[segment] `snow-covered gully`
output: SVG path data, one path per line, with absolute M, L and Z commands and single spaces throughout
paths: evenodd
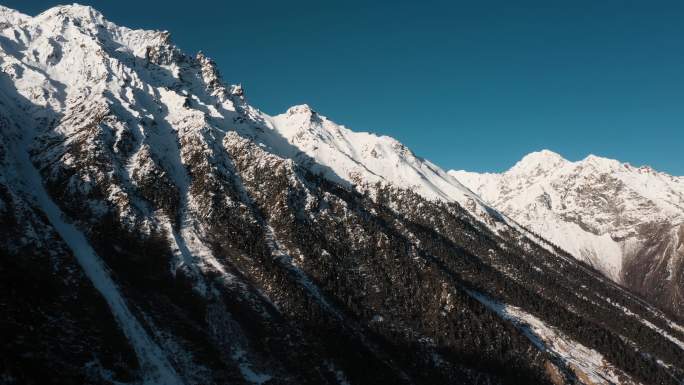
M 581 383 L 606 385 L 623 383 L 620 378 L 627 378 L 626 374 L 607 361 L 602 354 L 577 342 L 554 328 L 548 325 L 538 318 L 517 307 L 500 303 L 481 293 L 469 290 L 470 295 L 503 319 L 511 322 L 518 329 L 539 349 L 547 352 L 575 373 Z M 628 383 L 639 384 L 633 378 Z
M 14 146 L 13 151 L 18 173 L 17 177 L 26 195 L 31 196 L 42 210 L 52 225 L 71 250 L 87 276 L 106 301 L 121 328 L 135 351 L 143 373 L 143 380 L 145 385 L 179 385 L 183 383 L 160 347 L 156 344 L 133 314 L 109 273 L 107 267 L 94 250 L 83 233 L 72 224 L 67 222 L 62 211 L 52 200 L 42 184 L 40 176 L 30 160 L 26 146 Z

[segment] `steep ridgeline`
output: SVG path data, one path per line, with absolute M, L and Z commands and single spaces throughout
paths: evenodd
M 248 105 L 239 86 L 225 86 L 212 62 L 201 54 L 190 58 L 172 45 L 166 32 L 132 30 L 111 24 L 92 8 L 75 5 L 52 8 L 34 18 L 0 7 L 0 365 L 0 384 L 677 384 L 684 378 L 684 329 L 657 310 L 564 253 L 539 245 L 447 174 L 389 138 L 350 132 L 301 105 L 273 118 Z
M 487 214 L 487 208 L 476 195 L 434 164 L 417 156 L 409 149 L 393 138 L 362 132 L 354 132 L 331 121 L 313 110 L 307 105 L 291 107 L 286 113 L 267 119 L 273 128 L 292 145 L 295 152 L 291 154 L 283 154 L 295 159 L 301 164 L 341 184 L 372 185 L 379 183 L 405 187 L 428 199 L 463 202 L 472 201 L 471 205 L 474 213 Z M 473 209 L 479 206 L 480 210 Z
M 615 281 L 624 285 L 661 306 L 681 316 L 684 310 L 684 177 L 674 177 L 647 167 L 634 167 L 628 164 L 592 155 L 578 162 L 571 162 L 548 150 L 528 154 L 512 168 L 501 174 L 480 174 L 461 171 L 450 171 L 451 175 L 459 179 L 495 207 L 533 232 L 542 236 L 579 259 L 593 266 Z

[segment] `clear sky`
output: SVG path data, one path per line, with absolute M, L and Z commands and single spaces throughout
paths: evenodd
M 81 0 L 103 12 L 109 20 L 129 27 L 170 30 L 175 43 L 189 54 L 200 50 L 217 61 L 226 82 L 243 83 L 250 103 L 271 114 L 282 112 L 290 105 L 307 103 L 324 115 L 355 130 L 371 131 L 396 137 L 420 155 L 447 169 L 466 169 L 476 171 L 503 171 L 529 151 L 548 148 L 574 161 L 590 153 L 619 159 L 637 165 L 646 164 L 676 175 L 684 175 L 684 1 L 575 0 L 571 1 L 530 0 L 414 1 L 215 1 Z M 2 4 L 33 15 L 59 2 L 30 0 L 2 0 Z

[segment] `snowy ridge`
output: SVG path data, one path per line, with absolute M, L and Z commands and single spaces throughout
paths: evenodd
M 34 17 L 21 15 L 21 26 L 3 31 L 6 37 L 16 40 L 17 52 L 2 52 L 2 70 L 11 76 L 19 93 L 33 103 L 47 107 L 59 114 L 68 114 L 95 106 L 96 115 L 116 114 L 125 117 L 126 121 L 114 122 L 118 141 L 123 141 L 122 136 L 129 127 L 132 131 L 136 150 L 124 168 L 118 171 L 122 179 L 135 184 L 135 176 L 144 176 L 159 167 L 150 158 L 164 164 L 162 173 L 178 187 L 184 206 L 188 206 L 189 181 L 175 135 L 189 134 L 195 127 L 206 124 L 204 115 L 182 108 L 187 98 L 183 93 L 171 90 L 169 86 L 178 85 L 181 73 L 189 71 L 174 62 L 142 70 L 138 68 L 151 59 L 163 62 L 178 53 L 170 44 L 168 31 L 134 30 L 108 22 L 103 15 L 91 7 L 76 4 L 51 8 Z M 183 259 L 198 258 L 225 275 L 208 250 L 198 242 L 198 237 L 190 219 L 184 217 L 182 229 L 174 234 Z M 83 127 L 65 120 L 55 130 L 66 137 L 78 136 Z M 188 87 L 205 95 L 203 79 L 190 78 Z M 159 127 L 155 130 L 136 131 L 135 121 Z M 221 107 L 233 111 L 237 108 L 231 100 L 225 100 Z M 145 211 L 143 204 L 131 197 L 133 207 Z M 121 206 L 123 213 L 132 213 L 131 207 Z M 213 109 L 217 116 L 216 106 L 206 106 Z M 13 11 L 2 12 L 14 15 Z
M 577 162 L 571 162 L 548 150 L 543 150 L 526 156 L 509 170 L 501 174 L 486 173 L 481 174 L 464 171 L 449 171 L 451 175 L 472 189 L 493 206 L 576 257 L 589 263 L 617 282 L 622 281 L 624 259 L 630 258 L 639 245 L 639 226 L 646 223 L 670 223 L 674 225 L 684 222 L 684 178 L 667 175 L 647 167 L 634 167 L 626 163 L 591 155 Z
M 446 172 L 431 162 L 415 155 L 412 151 L 392 137 L 363 132 L 356 132 L 337 124 L 315 111 L 308 105 L 293 106 L 282 114 L 271 117 L 264 114 L 263 118 L 278 135 L 286 139 L 289 146 L 279 146 L 285 150 L 276 151 L 279 155 L 291 158 L 341 184 L 355 186 L 361 190 L 371 188 L 376 184 L 389 185 L 412 190 L 429 200 L 440 200 L 450 202 L 458 202 L 495 231 L 509 226 L 502 226 L 506 219 L 482 201 L 479 197 Z
M 110 23 L 97 11 L 88 6 L 72 5 L 52 8 L 33 18 L 27 17 L 21 26 L 3 30 L 2 34 L 15 43 L 17 51 L 3 57 L 2 70 L 11 76 L 18 91 L 33 103 L 63 113 L 86 104 L 99 104 L 105 113 L 111 111 L 130 120 L 157 125 L 164 130 L 139 132 L 134 137 L 138 151 L 147 150 L 161 163 L 175 182 L 184 179 L 179 174 L 179 159 L 168 156 L 178 152 L 175 143 L 168 143 L 169 133 L 186 136 L 197 130 L 217 130 L 219 140 L 222 132 L 236 131 L 261 142 L 273 153 L 293 160 L 339 183 L 367 188 L 379 183 L 412 189 L 426 198 L 458 202 L 479 217 L 495 230 L 503 218 L 467 188 L 434 164 L 417 156 L 393 138 L 352 131 L 331 121 L 305 105 L 292 107 L 286 113 L 272 117 L 247 104 L 240 86 L 224 86 L 213 62 L 201 53 L 195 58 L 186 57 L 171 44 L 169 34 L 163 31 L 133 30 Z M 56 132 L 68 136 L 74 135 L 73 128 L 63 124 Z M 131 163 L 126 173 L 133 175 L 139 165 Z M 140 146 L 145 141 L 149 146 Z
M 0 30 L 10 26 L 19 24 L 23 23 L 29 19 L 30 17 L 10 8 L 0 5 Z
M 301 152 L 311 157 L 319 165 L 326 166 L 345 182 L 357 184 L 383 182 L 412 189 L 429 199 L 443 199 L 463 202 L 466 198 L 477 199 L 475 195 L 435 165 L 417 156 L 405 146 L 393 138 L 364 132 L 354 132 L 343 126 L 336 124 L 313 110 L 307 105 L 291 107 L 286 113 L 269 118 L 273 127 Z

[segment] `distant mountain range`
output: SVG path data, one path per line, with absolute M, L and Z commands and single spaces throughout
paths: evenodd
M 677 314 L 682 314 L 684 301 L 684 177 L 677 177 L 656 171 L 649 167 L 634 167 L 626 163 L 591 155 L 581 161 L 571 162 L 548 150 L 543 150 L 526 156 L 508 171 L 500 174 L 480 174 L 462 171 L 450 171 L 449 174 L 461 181 L 493 206 L 525 227 L 602 272 L 616 282 L 622 284 Z
M 225 83 L 214 62 L 203 54 L 187 55 L 173 45 L 167 32 L 130 29 L 113 24 L 91 7 L 74 5 L 53 7 L 34 17 L 0 6 L 0 384 L 615 384 L 680 384 L 684 378 L 684 332 L 680 310 L 681 257 L 681 179 L 596 158 L 574 164 L 548 152 L 530 155 L 507 176 L 446 172 L 390 137 L 350 131 L 304 105 L 272 117 L 249 104 L 242 87 Z M 662 276 L 662 292 L 650 283 Z M 556 185 L 555 171 L 568 175 Z

